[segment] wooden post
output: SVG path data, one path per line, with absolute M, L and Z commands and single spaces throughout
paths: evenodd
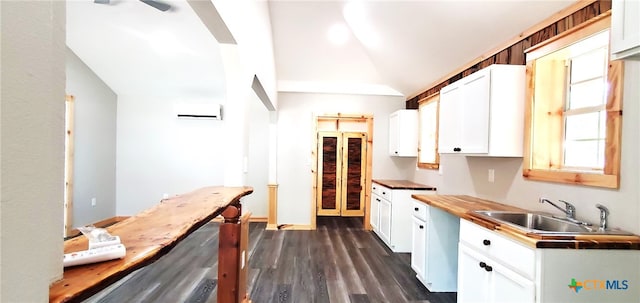
M 65 102 L 65 122 L 66 126 L 65 147 L 65 167 L 64 176 L 65 180 L 64 199 L 64 237 L 70 236 L 72 231 L 73 217 L 73 208 L 74 160 L 74 142 L 75 138 L 74 121 L 74 117 L 75 113 L 74 109 L 75 105 L 75 98 L 71 95 L 66 95 Z
M 220 224 L 219 237 L 218 279 L 217 301 L 231 303 L 250 302 L 246 290 L 246 286 L 248 258 L 247 252 L 248 242 L 248 221 L 251 213 L 247 213 L 240 219 L 241 209 L 239 203 L 227 207 L 221 214 L 224 218 L 224 222 Z
M 267 221 L 266 230 L 278 230 L 277 223 L 277 194 L 278 184 L 268 184 L 268 214 Z

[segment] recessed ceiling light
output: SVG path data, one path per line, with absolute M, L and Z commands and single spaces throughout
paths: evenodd
M 329 41 L 336 45 L 343 45 L 348 41 L 349 37 L 349 30 L 344 24 L 340 23 L 336 23 L 330 27 L 327 34 L 328 36 Z

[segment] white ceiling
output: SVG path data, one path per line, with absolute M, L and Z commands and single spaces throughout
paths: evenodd
M 342 45 L 331 44 L 327 37 L 328 30 L 333 24 L 354 25 L 351 19 L 346 21 L 342 10 L 346 1 L 271 1 L 269 3 L 273 35 L 277 80 L 281 83 L 300 83 L 310 86 L 371 88 L 375 86 L 390 87 L 407 96 L 418 93 L 436 80 L 574 2 L 574 0 L 456 1 L 361 1 L 361 12 L 380 42 L 377 46 L 365 45 L 349 31 L 347 41 Z M 118 94 L 175 95 L 218 95 L 225 89 L 218 44 L 185 0 L 163 1 L 172 5 L 172 11 L 161 12 L 136 0 L 111 0 L 110 5 L 96 4 L 91 0 L 67 1 L 67 45 Z M 170 42 L 157 46 L 153 46 L 156 40 Z
M 414 95 L 426 89 L 428 85 L 486 52 L 498 46 L 539 22 L 571 4 L 574 0 L 460 1 L 400 1 L 389 0 L 385 1 L 361 1 L 361 11 L 369 26 L 377 34 L 380 43 L 376 46 L 366 46 L 352 35 L 346 44 L 337 46 L 328 42 L 327 31 L 335 23 L 349 24 L 342 13 L 346 1 L 270 1 L 270 7 L 278 80 L 365 83 L 387 85 L 407 96 Z
M 137 0 L 111 0 L 109 4 L 97 4 L 90 0 L 67 0 L 67 45 L 117 94 L 135 95 L 196 96 L 218 96 L 224 92 L 224 80 L 218 43 L 202 23 L 186 1 L 162 1 L 171 4 L 172 10 L 165 12 L 160 11 Z

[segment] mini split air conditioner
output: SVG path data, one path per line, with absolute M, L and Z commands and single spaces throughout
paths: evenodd
M 178 118 L 206 119 L 222 120 L 221 109 L 221 104 L 178 104 L 174 106 L 175 108 L 176 114 Z

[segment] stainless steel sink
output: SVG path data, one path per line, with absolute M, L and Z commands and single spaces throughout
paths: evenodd
M 596 234 L 619 235 L 630 235 L 630 233 L 618 230 L 600 230 L 596 227 L 588 226 L 552 216 L 544 213 L 526 212 L 492 211 L 476 211 L 475 213 L 483 217 L 493 219 L 528 232 L 542 234 Z

